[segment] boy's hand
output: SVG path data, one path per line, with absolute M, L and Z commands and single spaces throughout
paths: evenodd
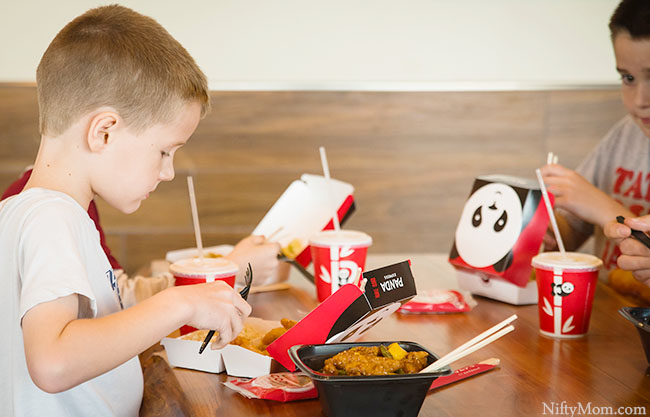
M 279 263 L 277 256 L 280 251 L 280 245 L 275 242 L 270 242 L 266 240 L 264 236 L 251 235 L 241 240 L 226 257 L 240 266 L 240 270 L 237 277 L 239 282 L 243 276 L 246 264 L 250 263 L 255 277 L 254 284 L 259 285 L 269 284 L 272 277 L 275 276 Z
M 650 231 L 650 215 L 634 218 L 626 218 L 625 224 L 621 224 L 614 220 L 605 225 L 604 232 L 607 237 L 614 240 L 618 244 L 621 254 L 617 259 L 617 264 L 621 269 L 631 271 L 636 279 L 650 286 L 650 250 L 644 245 L 631 236 L 631 228 L 645 232 Z
M 553 231 L 551 227 L 550 228 L 550 224 L 543 237 L 543 243 L 544 251 L 554 251 L 558 250 L 559 247 Z
M 251 312 L 252 308 L 232 287 L 221 281 L 216 281 L 211 283 L 173 287 L 187 304 L 192 307 L 192 313 L 186 324 L 201 329 L 207 329 L 216 330 L 220 336 L 218 342 L 211 347 L 215 349 L 222 348 L 237 336 L 243 328 L 243 322 Z
M 625 208 L 576 172 L 557 164 L 550 164 L 541 168 L 542 175 L 547 188 L 555 197 L 555 207 L 565 209 L 586 222 L 603 227 L 608 222 L 617 215 L 629 213 Z

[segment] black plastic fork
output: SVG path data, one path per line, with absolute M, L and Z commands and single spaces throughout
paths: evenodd
M 246 301 L 249 293 L 253 278 L 252 268 L 249 262 L 247 268 L 245 275 L 245 284 L 244 288 L 240 292 L 240 296 Z M 199 350 L 199 354 L 202 354 L 215 332 L 215 330 L 210 330 L 207 335 L 202 344 Z

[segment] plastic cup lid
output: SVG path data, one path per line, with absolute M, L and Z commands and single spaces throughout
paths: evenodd
M 595 256 L 589 254 L 574 252 L 566 252 L 564 255 L 559 252 L 545 252 L 537 255 L 532 259 L 532 266 L 539 269 L 552 270 L 555 268 L 560 268 L 564 270 L 579 271 L 593 271 L 599 269 L 602 265 L 602 261 Z
M 201 259 L 197 258 L 186 258 L 175 262 L 169 266 L 171 273 L 177 276 L 194 277 L 203 277 L 207 276 L 224 277 L 235 275 L 239 269 L 237 264 L 225 258 L 205 258 Z
M 337 231 L 333 230 L 327 230 L 318 233 L 310 238 L 310 245 L 322 247 L 339 246 L 346 246 L 359 247 L 370 246 L 372 243 L 372 238 L 365 233 L 359 231 L 347 230 L 341 230 Z

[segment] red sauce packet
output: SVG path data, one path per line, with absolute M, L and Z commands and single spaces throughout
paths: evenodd
M 430 290 L 419 293 L 410 301 L 401 306 L 397 311 L 401 313 L 414 314 L 437 314 L 466 312 L 470 311 L 477 303 L 468 292 L 452 290 L 437 290 Z
M 272 400 L 282 402 L 286 402 L 307 399 L 318 398 L 318 393 L 311 379 L 306 375 L 300 372 L 293 373 L 289 372 L 267 374 L 253 379 L 247 378 L 231 377 L 223 384 L 248 398 Z

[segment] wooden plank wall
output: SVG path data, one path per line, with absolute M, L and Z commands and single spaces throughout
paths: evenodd
M 205 245 L 233 243 L 250 232 L 291 181 L 306 173 L 321 173 L 318 146 L 326 146 L 333 177 L 353 183 L 358 208 L 346 227 L 367 232 L 374 238 L 373 252 L 448 252 L 462 207 L 476 175 L 498 173 L 534 178 L 534 169 L 545 163 L 547 151 L 554 151 L 565 165 L 574 168 L 615 122 L 625 114 L 617 89 L 605 90 L 491 92 L 212 92 L 213 111 L 202 121 L 190 142 L 176 154 L 176 180 L 162 185 L 133 215 L 123 215 L 101 201 L 97 201 L 110 248 L 130 273 L 152 259 L 163 257 L 166 251 L 193 245 L 192 225 L 185 178 L 188 173 L 194 175 Z M 0 85 L 0 189 L 5 189 L 33 159 L 38 148 L 37 107 L 34 87 Z

